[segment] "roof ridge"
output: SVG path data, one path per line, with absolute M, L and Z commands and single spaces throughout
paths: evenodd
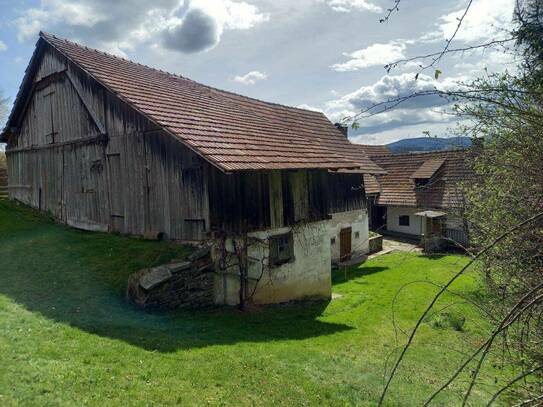
M 316 111 L 274 102 L 265 101 L 265 100 L 218 88 L 213 86 L 201 83 L 182 75 L 170 72 L 144 64 L 110 53 L 72 41 L 44 31 L 40 31 L 39 37 L 47 40 L 51 37 L 69 44 L 110 57 L 133 64 L 173 77 L 173 78 L 186 80 L 207 88 L 218 92 L 241 97 L 251 100 L 257 101 L 268 105 L 277 106 L 289 109 L 293 109 L 308 113 L 315 114 L 324 115 L 324 113 Z
M 469 149 L 469 147 L 460 147 L 458 148 L 445 150 L 427 151 L 401 152 L 403 153 L 392 153 L 392 155 L 399 156 L 420 155 L 425 155 L 447 153 L 452 153 L 464 151 Z
M 151 66 L 134 61 L 102 50 L 84 45 L 58 36 L 54 34 L 48 33 L 40 30 L 39 36 L 46 40 L 50 37 L 81 48 L 91 51 L 129 63 L 141 66 L 148 69 L 164 74 L 193 82 L 196 82 L 188 78 L 181 75 L 162 70 Z

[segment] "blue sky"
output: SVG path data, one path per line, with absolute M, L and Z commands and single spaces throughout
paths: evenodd
M 116 2 L 109 0 L 64 0 L 16 1 L 0 0 L 0 90 L 13 101 L 40 29 L 148 65 L 179 74 L 209 85 L 269 101 L 320 110 L 334 121 L 358 111 L 368 105 L 417 90 L 454 87 L 457 82 L 483 75 L 485 70 L 496 71 L 515 68 L 509 55 L 497 51 L 471 52 L 445 58 L 437 66 L 444 73 L 435 81 L 432 71 L 425 72 L 415 81 L 416 63 L 402 65 L 387 74 L 382 65 L 399 59 L 439 51 L 456 26 L 456 20 L 467 0 L 402 0 L 399 9 L 386 24 L 378 23 L 393 0 L 130 0 Z M 455 125 L 441 100 L 429 97 L 411 103 L 393 111 L 360 121 L 360 129 L 350 132 L 353 142 L 381 144 L 404 138 L 421 136 L 425 130 L 436 136 L 448 136 Z M 499 29 L 511 21 L 514 0 L 475 0 L 468 17 L 451 47 L 463 47 L 507 36 Z

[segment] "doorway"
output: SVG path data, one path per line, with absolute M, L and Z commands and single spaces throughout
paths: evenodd
M 352 245 L 352 239 L 351 241 L 352 234 L 352 229 L 353 228 L 350 227 L 341 229 L 340 234 L 340 261 L 345 261 L 351 259 Z

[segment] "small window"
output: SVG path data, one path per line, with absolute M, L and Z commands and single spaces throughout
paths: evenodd
M 360 237 L 360 232 L 356 231 L 358 232 L 355 232 L 355 237 L 354 235 L 355 239 L 359 239 Z
M 402 215 L 400 216 L 399 217 L 399 225 L 402 226 L 410 226 L 410 219 L 409 215 Z
M 331 241 L 331 245 L 334 245 L 336 242 L 336 238 L 334 237 L 332 237 L 330 243 Z
M 421 188 L 427 185 L 429 181 L 429 179 L 415 179 L 415 187 L 420 188 Z
M 293 240 L 292 233 L 288 233 L 286 234 L 272 236 L 269 238 L 270 250 L 270 266 L 278 266 L 294 260 L 293 249 Z

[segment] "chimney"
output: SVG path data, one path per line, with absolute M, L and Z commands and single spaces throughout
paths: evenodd
M 340 123 L 334 123 L 335 127 L 347 138 L 348 138 L 348 126 L 346 126 Z

